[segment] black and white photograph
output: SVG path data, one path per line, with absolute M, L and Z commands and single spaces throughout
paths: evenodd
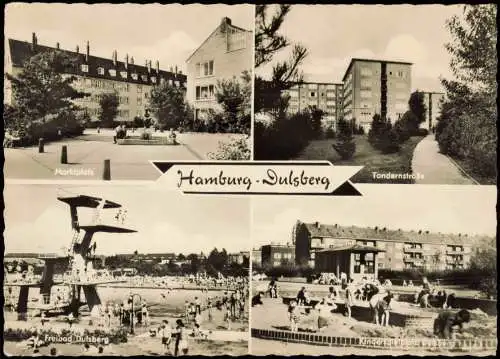
M 374 183 L 461 184 L 496 184 L 497 109 L 496 104 L 497 40 L 496 5 L 269 5 L 256 5 L 255 34 L 254 160 L 327 160 L 336 165 L 366 166 L 353 178 L 353 182 Z
M 18 356 L 49 355 L 79 356 L 96 355 L 136 356 L 141 355 L 246 355 L 248 351 L 250 219 L 249 202 L 247 198 L 198 198 L 141 186 L 8 185 L 4 193 L 7 209 L 5 213 L 4 295 L 4 354 Z
M 5 7 L 4 127 L 5 177 L 20 179 L 92 179 L 155 180 L 159 173 L 149 164 L 149 160 L 250 160 L 251 96 L 252 88 L 254 7 L 250 5 L 154 4 L 90 4 L 11 3 Z
M 252 223 L 252 268 L 251 351 L 253 355 L 473 355 L 494 355 L 497 347 L 496 203 L 495 188 L 482 186 L 447 186 L 445 191 L 440 186 L 364 185 L 364 197 L 331 199 L 318 197 L 253 199 Z

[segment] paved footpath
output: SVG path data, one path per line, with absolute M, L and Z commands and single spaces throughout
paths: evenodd
M 413 174 L 418 175 L 418 174 L 423 175 L 423 178 L 417 178 L 414 183 L 421 184 L 433 184 L 468 185 L 477 184 L 471 179 L 466 177 L 461 171 L 447 156 L 440 153 L 438 144 L 434 137 L 434 135 L 430 134 L 417 144 L 413 154 L 412 165 Z

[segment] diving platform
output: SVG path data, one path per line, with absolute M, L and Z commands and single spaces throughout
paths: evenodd
M 77 207 L 96 208 L 100 206 L 104 209 L 113 208 L 120 208 L 123 206 L 113 201 L 105 200 L 104 205 L 102 205 L 102 199 L 98 197 L 94 197 L 85 195 L 78 195 L 76 196 L 66 196 L 68 197 L 60 196 L 57 197 L 58 200 L 67 203 L 71 207 Z

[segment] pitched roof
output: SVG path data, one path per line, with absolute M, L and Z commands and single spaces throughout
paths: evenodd
M 186 62 L 190 62 L 189 61 L 203 46 L 222 26 L 227 26 L 232 28 L 243 32 L 247 32 L 251 33 L 252 31 L 247 30 L 237 26 L 231 24 L 230 19 L 229 19 L 225 17 L 223 20 L 210 34 L 190 55 L 186 60 Z
M 13 66 L 20 67 L 33 56 L 38 53 L 54 51 L 60 51 L 75 59 L 76 65 L 74 69 L 68 69 L 68 73 L 76 74 L 99 79 L 104 79 L 123 82 L 150 85 L 152 84 L 150 77 L 153 76 L 163 78 L 166 80 L 177 80 L 183 83 L 187 80 L 187 76 L 183 74 L 160 70 L 158 74 L 155 68 L 151 67 L 151 72 L 148 71 L 148 67 L 128 63 L 128 70 L 124 61 L 117 61 L 115 66 L 113 60 L 95 56 L 89 54 L 87 62 L 85 53 L 70 51 L 37 44 L 33 52 L 32 43 L 13 39 L 9 39 L 9 45 L 10 55 Z M 79 66 L 83 64 L 89 65 L 89 72 L 81 72 Z M 123 79 L 119 73 L 127 70 L 127 77 Z M 104 75 L 98 74 L 98 67 L 104 68 Z M 108 70 L 116 70 L 116 76 L 111 76 Z M 138 76 L 136 81 L 131 76 L 135 72 Z M 142 81 L 142 76 L 147 76 L 147 81 Z
M 410 231 L 396 230 L 374 227 L 376 228 L 351 226 L 345 226 L 326 224 L 308 223 L 304 223 L 311 237 L 325 237 L 355 239 L 378 240 L 413 243 L 456 244 L 463 244 L 485 238 L 488 236 L 471 236 L 459 234 L 450 234 L 432 233 L 428 231 Z

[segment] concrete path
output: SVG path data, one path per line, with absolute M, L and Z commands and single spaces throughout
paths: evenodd
M 471 179 L 466 177 L 456 165 L 446 156 L 440 153 L 438 144 L 433 135 L 431 134 L 418 143 L 414 151 L 412 161 L 412 168 L 413 174 L 417 176 L 415 183 L 420 184 L 441 184 L 460 185 L 458 184 L 468 185 L 477 184 Z

